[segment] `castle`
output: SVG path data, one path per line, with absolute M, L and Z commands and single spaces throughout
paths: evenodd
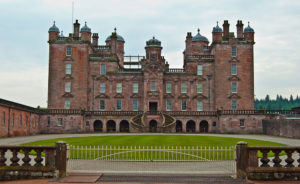
M 73 25 L 74 31 L 65 37 L 54 23 L 49 30 L 49 70 L 48 93 L 48 110 L 44 110 L 39 118 L 40 132 L 51 133 L 80 132 L 182 132 L 261 132 L 261 122 L 264 117 L 260 115 L 249 116 L 250 111 L 254 111 L 254 70 L 253 47 L 255 43 L 254 38 L 254 30 L 248 25 L 245 29 L 242 21 L 238 20 L 236 26 L 236 35 L 229 30 L 230 24 L 226 19 L 223 24 L 223 29 L 217 24 L 212 30 L 212 43 L 204 36 L 200 34 L 200 29 L 194 37 L 191 32 L 187 33 L 183 55 L 183 68 L 170 68 L 169 64 L 162 55 L 162 43 L 154 37 L 145 42 L 145 56 L 125 56 L 124 51 L 125 39 L 115 31 L 105 39 L 105 45 L 98 45 L 98 33 L 92 33 L 87 24 L 81 27 L 77 19 Z

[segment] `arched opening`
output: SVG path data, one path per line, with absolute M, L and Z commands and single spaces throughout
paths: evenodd
M 120 125 L 120 132 L 129 132 L 129 122 L 127 120 L 123 120 L 121 121 L 119 127 Z
M 155 120 L 151 120 L 149 123 L 149 131 L 152 132 L 157 132 L 157 121 Z
M 96 120 L 93 125 L 94 129 L 94 132 L 102 132 L 103 130 L 103 125 L 102 121 L 98 120 Z
M 201 121 L 199 126 L 200 128 L 200 133 L 207 133 L 208 131 L 209 125 L 207 121 L 206 120 L 202 120 L 204 121 Z
M 195 131 L 196 127 L 195 129 L 196 125 L 195 127 L 196 123 L 192 120 L 189 120 L 186 125 L 186 132 L 195 132 Z
M 107 132 L 116 132 L 116 125 L 115 121 L 111 120 L 110 119 L 107 123 Z
M 177 120 L 176 123 L 176 132 L 182 132 L 182 122 L 179 120 Z

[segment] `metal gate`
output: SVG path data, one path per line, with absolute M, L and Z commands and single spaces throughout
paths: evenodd
M 140 173 L 145 174 L 211 174 L 235 175 L 235 146 L 227 147 L 197 146 L 76 146 L 70 145 L 69 147 L 68 172 L 95 173 L 132 173 L 136 174 Z

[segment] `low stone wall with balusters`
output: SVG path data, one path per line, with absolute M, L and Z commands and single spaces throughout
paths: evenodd
M 300 180 L 300 147 L 248 147 L 247 143 L 243 142 L 239 142 L 236 149 L 237 158 L 236 169 L 238 178 L 246 178 L 253 180 Z M 261 158 L 257 157 L 259 152 L 263 154 Z
M 41 178 L 64 177 L 66 174 L 67 150 L 67 144 L 63 142 L 57 142 L 55 146 L 0 146 L 0 180 L 9 180 L 35 178 Z

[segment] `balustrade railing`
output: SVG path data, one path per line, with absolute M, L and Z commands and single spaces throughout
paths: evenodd
M 165 111 L 162 113 L 167 114 L 171 116 L 215 116 L 217 115 L 216 111 Z
M 84 114 L 88 116 L 134 116 L 139 114 L 143 112 L 141 111 L 85 111 L 85 113 Z
M 184 69 L 180 68 L 169 68 L 167 72 L 172 73 L 184 73 Z
M 110 50 L 111 47 L 106 45 L 100 45 L 98 46 L 94 46 L 93 49 L 97 51 Z
M 214 59 L 214 55 L 189 55 L 185 57 L 187 58 L 185 59 L 190 60 L 210 60 Z

